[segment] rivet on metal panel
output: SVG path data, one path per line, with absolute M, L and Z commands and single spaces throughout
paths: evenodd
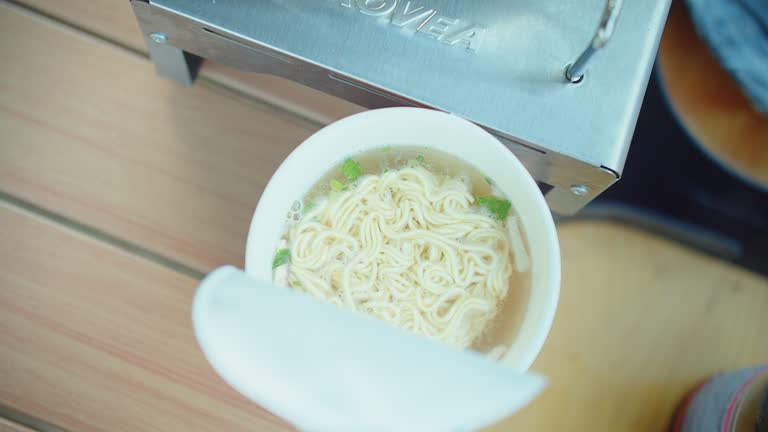
M 150 39 L 154 42 L 159 44 L 163 44 L 167 43 L 168 39 L 166 35 L 163 33 L 158 32 L 154 32 L 149 35 Z
M 585 195 L 589 193 L 589 188 L 586 186 L 578 184 L 575 184 L 570 187 L 572 193 L 576 195 L 581 196 Z

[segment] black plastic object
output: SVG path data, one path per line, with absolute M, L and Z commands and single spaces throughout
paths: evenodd
M 768 192 L 756 188 L 723 169 L 699 148 L 679 123 L 667 103 L 655 72 L 648 87 L 622 178 L 577 215 L 560 221 L 588 218 L 616 220 L 657 233 L 756 272 L 768 276 Z

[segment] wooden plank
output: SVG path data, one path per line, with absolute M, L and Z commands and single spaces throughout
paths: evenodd
M 768 363 L 768 280 L 710 257 L 701 255 L 676 244 L 623 226 L 600 223 L 575 223 L 559 226 L 563 265 L 563 279 L 560 303 L 553 328 L 544 349 L 532 369 L 550 377 L 550 388 L 527 409 L 491 430 L 496 431 L 665 431 L 677 405 L 686 392 L 708 376 L 722 370 Z
M 349 115 L 362 111 L 362 107 L 279 77 L 245 72 L 214 62 L 206 62 L 201 71 L 201 76 L 209 78 L 245 93 L 322 124 L 326 124 Z M 143 39 L 128 0 L 69 0 L 65 2 L 58 0 L 17 0 L 20 3 L 105 38 L 142 52 L 146 51 Z
M 240 100 L 207 85 L 185 88 L 155 76 L 151 65 L 142 58 L 0 4 L 0 26 L 13 38 L 0 38 L 0 57 L 14 60 L 0 62 L 0 191 L 4 191 L 204 271 L 224 263 L 242 264 L 244 241 L 252 211 L 269 177 L 292 149 L 314 131 L 314 127 L 260 105 Z
M 269 103 L 321 125 L 328 124 L 345 117 L 364 111 L 365 108 L 319 91 L 279 77 L 242 71 L 216 62 L 205 62 L 200 73 L 204 76 L 241 92 Z
M 197 281 L 49 223 L 27 213 L 0 204 L 0 395 L 0 403 L 73 431 L 144 431 L 148 430 L 229 431 L 286 431 L 286 425 L 240 396 L 215 375 L 198 348 L 191 328 L 190 311 L 193 292 Z
M 285 426 L 230 391 L 207 366 L 194 341 L 189 321 L 189 310 L 195 281 L 42 221 L 27 214 L 0 205 L 0 345 L 0 402 L 74 431 L 199 430 L 282 430 Z M 488 430 L 559 430 L 588 431 L 662 430 L 685 391 L 712 372 L 766 362 L 768 351 L 764 331 L 768 326 L 768 284 L 766 280 L 663 240 L 616 225 L 582 223 L 560 227 L 565 275 L 561 302 L 553 331 L 534 369 L 549 376 L 552 386 L 530 408 Z
M 34 432 L 33 430 L 27 427 L 6 419 L 0 418 L 0 432 Z
M 133 13 L 129 0 L 73 0 L 65 2 L 53 0 L 16 0 L 16 3 L 75 26 L 83 30 L 138 51 L 146 52 L 143 36 Z

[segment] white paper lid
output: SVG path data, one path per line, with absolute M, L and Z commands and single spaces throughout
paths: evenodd
M 232 267 L 222 267 L 209 275 L 201 284 L 196 294 L 193 307 L 194 328 L 203 351 L 217 372 L 233 387 L 257 403 L 303 430 L 323 432 L 398 431 L 463 431 L 476 430 L 509 416 L 530 402 L 545 387 L 545 378 L 535 374 L 518 372 L 474 352 L 455 349 L 407 332 L 373 318 L 324 303 L 296 291 L 277 287 L 266 281 L 259 281 Z

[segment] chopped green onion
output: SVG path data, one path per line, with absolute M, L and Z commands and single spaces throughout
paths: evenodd
M 342 169 L 343 174 L 346 179 L 350 181 L 355 181 L 361 176 L 362 172 L 359 162 L 358 162 L 350 158 L 345 160 Z
M 305 215 L 312 211 L 316 206 L 316 204 L 314 201 L 310 201 L 305 204 L 302 210 L 302 214 Z
M 407 162 L 408 166 L 413 167 L 420 166 L 418 165 L 423 165 L 425 159 L 423 155 L 419 154 L 413 159 L 409 159 Z
M 493 184 L 492 180 L 488 177 L 484 177 L 484 179 L 488 185 L 492 185 Z
M 482 196 L 477 198 L 478 205 L 489 212 L 491 216 L 498 220 L 504 220 L 507 216 L 511 208 L 511 204 L 509 201 L 492 196 Z
M 391 145 L 388 145 L 381 148 L 381 152 L 386 152 L 391 151 L 392 147 Z
M 346 186 L 342 183 L 335 179 L 330 180 L 330 187 L 336 191 L 340 192 L 346 189 Z
M 290 260 L 290 253 L 288 249 L 281 249 L 276 252 L 274 257 L 272 265 L 272 269 L 274 270 L 283 265 L 288 263 Z

